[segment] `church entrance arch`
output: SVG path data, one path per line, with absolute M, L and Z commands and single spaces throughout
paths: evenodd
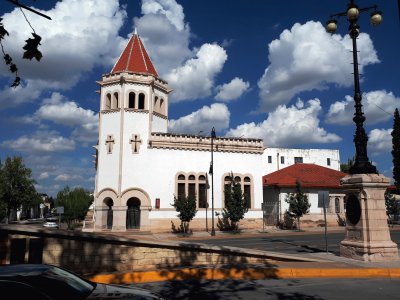
M 140 210 L 141 202 L 138 198 L 134 197 L 128 199 L 127 204 L 126 226 L 127 229 L 140 229 Z
M 107 212 L 106 227 L 108 229 L 112 229 L 113 223 L 113 210 L 112 208 L 114 204 L 113 200 L 111 198 L 107 197 L 108 198 L 105 198 L 103 202 L 108 208 Z

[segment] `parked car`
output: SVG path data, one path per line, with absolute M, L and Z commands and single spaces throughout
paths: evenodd
M 56 266 L 45 264 L 17 264 L 13 265 L 0 265 L 0 288 L 2 295 L 10 295 L 14 299 L 30 299 L 41 300 L 58 299 L 62 300 L 77 299 L 139 299 L 146 300 L 163 299 L 162 297 L 148 290 L 127 286 L 107 284 L 100 284 L 87 280 L 76 274 L 65 269 Z
M 48 216 L 45 220 L 44 224 L 43 222 L 43 227 L 50 228 L 59 228 L 57 221 L 57 217 L 52 216 Z

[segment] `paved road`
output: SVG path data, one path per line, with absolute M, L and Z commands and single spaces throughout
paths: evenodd
M 143 287 L 159 293 L 167 299 L 175 299 L 182 300 L 187 299 L 194 300 L 198 299 L 205 300 L 229 299 L 231 300 L 244 299 L 249 300 L 254 299 L 258 300 L 263 299 L 319 300 L 326 299 L 354 300 L 358 299 L 367 300 L 386 299 L 384 300 L 400 299 L 400 279 L 330 279 L 307 279 L 285 280 L 280 279 L 256 280 L 247 281 L 243 280 L 198 281 L 194 280 L 186 281 L 169 281 L 139 284 L 135 284 L 136 287 Z
M 298 234 L 294 234 L 278 236 L 279 235 L 268 236 L 268 234 L 263 234 L 259 236 L 238 237 L 224 238 L 220 237 L 203 239 L 196 239 L 195 242 L 197 242 L 221 246 L 229 246 L 254 249 L 287 253 L 292 254 L 324 252 L 326 252 L 326 242 L 324 232 L 313 233 L 299 232 Z M 328 233 L 327 235 L 328 245 L 328 252 L 339 254 L 340 250 L 340 243 L 344 238 L 344 233 Z M 400 246 L 400 230 L 396 230 L 391 232 L 391 239 Z

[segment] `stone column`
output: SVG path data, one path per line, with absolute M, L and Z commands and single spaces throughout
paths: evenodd
M 112 231 L 126 231 L 126 222 L 127 206 L 114 206 L 113 209 L 113 222 Z
M 342 179 L 341 184 L 346 195 L 346 234 L 345 238 L 340 245 L 340 255 L 346 257 L 359 260 L 372 262 L 379 261 L 399 260 L 398 250 L 397 245 L 391 239 L 387 219 L 384 194 L 389 184 L 389 179 L 382 175 L 374 174 L 356 174 L 347 176 Z

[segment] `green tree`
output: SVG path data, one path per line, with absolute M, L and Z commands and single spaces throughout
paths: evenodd
M 340 171 L 345 173 L 349 173 L 349 171 L 351 167 L 354 163 L 355 158 L 353 157 L 354 158 L 349 158 L 347 162 L 348 163 L 341 163 L 340 166 Z
M 393 223 L 395 216 L 400 214 L 400 201 L 396 200 L 394 195 L 390 193 L 385 193 L 385 199 L 386 213 L 388 217 L 389 224 L 393 224 Z
M 222 212 L 223 217 L 229 220 L 231 224 L 229 229 L 236 230 L 238 229 L 238 222 L 243 219 L 245 214 L 248 210 L 248 200 L 246 196 L 242 192 L 241 186 L 239 182 L 235 182 L 233 174 L 230 175 L 229 183 L 225 185 L 224 191 L 225 201 L 225 207 Z
M 189 230 L 189 224 L 192 219 L 193 219 L 197 212 L 196 205 L 196 199 L 193 197 L 188 196 L 188 197 L 184 196 L 186 197 L 174 197 L 174 201 L 172 205 L 176 210 L 178 212 L 178 216 L 181 221 L 181 228 L 184 233 L 187 233 Z
M 396 187 L 396 194 L 400 194 L 400 118 L 398 109 L 396 107 L 396 109 L 394 113 L 394 121 L 392 133 L 391 132 L 392 138 L 392 147 L 393 167 L 393 173 L 394 183 Z
M 1 164 L 0 189 L 0 201 L 5 208 L 5 212 L 7 217 L 7 222 L 11 220 L 11 213 L 21 209 L 26 210 L 38 204 L 40 198 L 37 193 L 34 186 L 35 181 L 31 177 L 32 171 L 23 164 L 22 157 L 7 157 L 3 166 Z
M 83 220 L 89 208 L 93 201 L 93 196 L 91 196 L 89 192 L 80 187 L 78 187 L 71 191 L 67 185 L 62 191 L 58 192 L 56 200 L 57 207 L 58 206 L 64 207 L 64 212 L 61 216 L 62 221 L 67 223 L 68 229 L 75 229 L 76 223 Z
M 287 195 L 285 200 L 289 205 L 289 212 L 293 213 L 296 218 L 297 218 L 299 232 L 300 230 L 300 219 L 304 214 L 308 213 L 311 206 L 311 205 L 308 200 L 308 196 L 302 191 L 300 182 L 296 180 L 296 191 L 295 193 L 291 193 Z

